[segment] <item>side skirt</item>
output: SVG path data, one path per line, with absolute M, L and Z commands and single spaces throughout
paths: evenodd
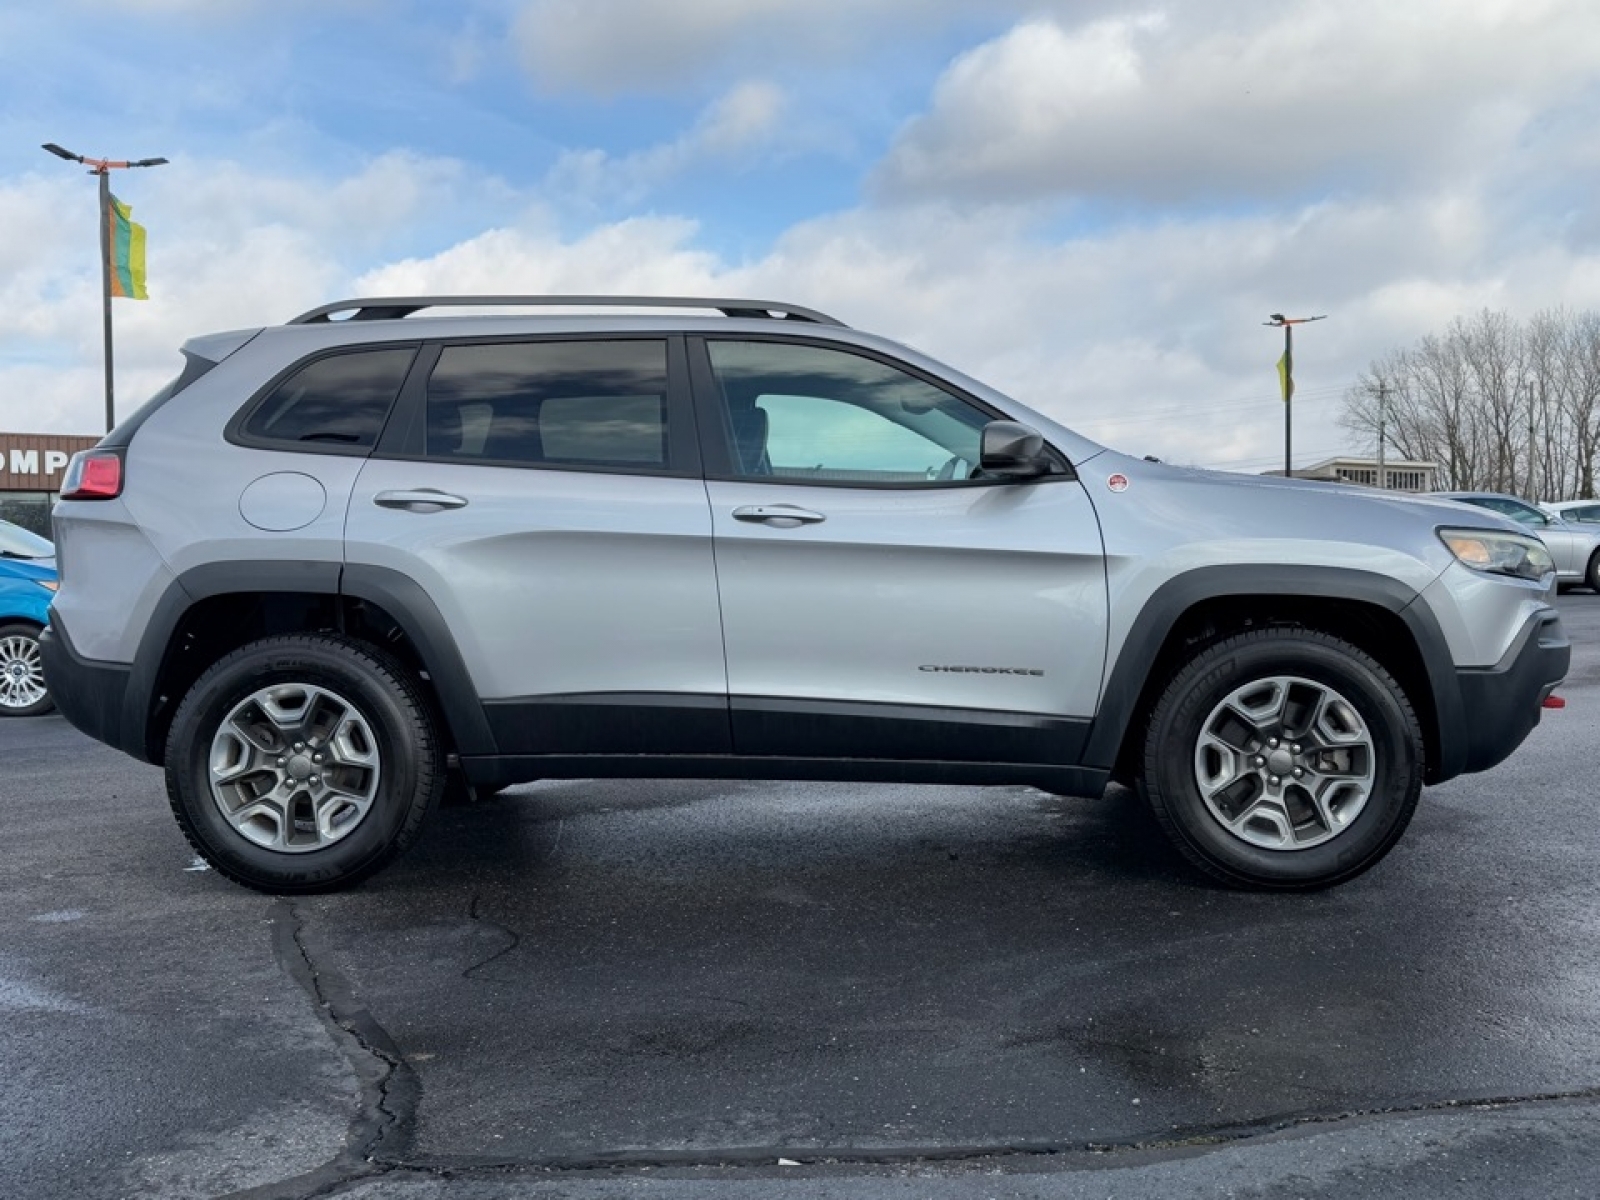
M 1002 762 L 958 762 L 918 760 L 843 759 L 724 756 L 594 755 L 530 755 L 461 758 L 461 765 L 469 781 L 478 786 L 498 787 L 541 779 L 577 779 L 588 778 L 786 780 L 848 782 L 877 782 L 964 785 L 1028 785 L 1058 794 L 1095 798 L 1102 794 L 1110 778 L 1105 769 Z

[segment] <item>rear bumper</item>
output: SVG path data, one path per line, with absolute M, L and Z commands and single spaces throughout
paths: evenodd
M 1461 698 L 1462 726 L 1458 733 L 1464 753 L 1462 772 L 1484 771 L 1506 759 L 1526 738 L 1541 718 L 1543 701 L 1565 677 L 1570 663 L 1571 649 L 1557 611 L 1553 607 L 1532 615 L 1500 662 L 1489 668 L 1457 669 L 1456 676 Z
M 79 655 L 58 620 L 53 620 L 40 636 L 40 655 L 47 685 L 58 709 L 70 723 L 91 737 L 122 750 L 142 760 L 146 757 L 141 728 L 132 730 L 126 716 L 126 701 L 132 666 L 90 660 Z

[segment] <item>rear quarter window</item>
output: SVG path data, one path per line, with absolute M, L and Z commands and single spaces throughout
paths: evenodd
M 341 451 L 367 451 L 376 443 L 416 353 L 414 345 L 337 353 L 314 359 L 293 371 L 250 405 L 237 428 L 237 440 L 247 444 Z

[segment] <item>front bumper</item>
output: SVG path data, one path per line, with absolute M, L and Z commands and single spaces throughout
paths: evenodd
M 41 633 L 39 649 L 47 687 L 58 709 L 70 723 L 91 737 L 129 753 L 142 760 L 146 758 L 141 725 L 136 731 L 131 728 L 125 709 L 132 666 L 91 660 L 79 656 L 59 621 L 53 620 Z
M 1564 678 L 1570 663 L 1571 649 L 1557 610 L 1549 607 L 1532 615 L 1499 663 L 1487 668 L 1458 668 L 1455 673 L 1460 693 L 1462 720 L 1460 730 L 1451 731 L 1464 753 L 1462 772 L 1485 771 L 1506 759 L 1526 738 L 1541 718 L 1542 702 Z

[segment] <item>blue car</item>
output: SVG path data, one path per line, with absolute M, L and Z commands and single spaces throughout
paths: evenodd
M 37 640 L 48 619 L 47 610 L 58 585 L 53 543 L 12 523 L 0 521 L 0 716 L 30 716 L 48 712 L 54 706 L 46 686 Z

